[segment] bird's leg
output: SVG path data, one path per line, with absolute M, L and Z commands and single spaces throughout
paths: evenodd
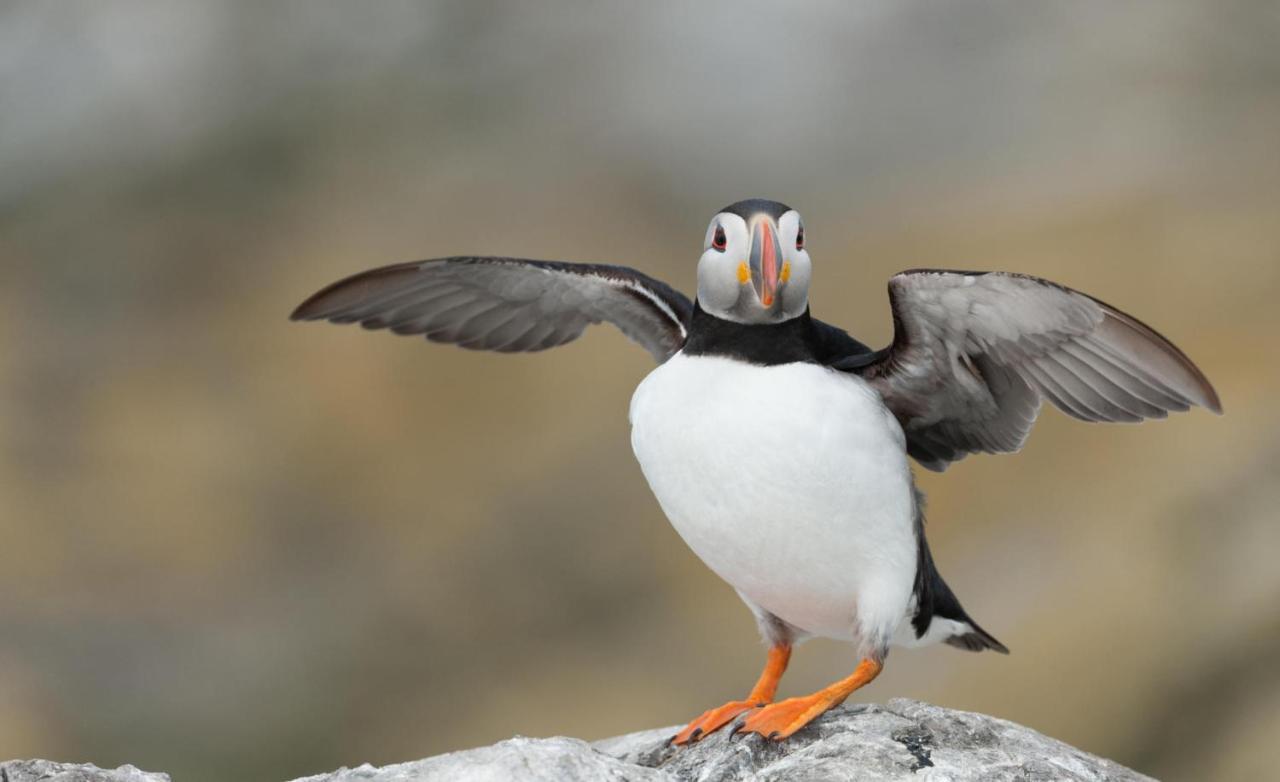
M 695 719 L 671 740 L 679 746 L 697 740 L 701 737 L 717 730 L 745 712 L 772 702 L 779 682 L 787 667 L 792 647 L 788 644 L 776 644 L 769 649 L 765 666 L 757 682 L 745 700 L 731 701 L 719 707 L 707 711 Z
M 862 661 L 852 675 L 817 692 L 807 696 L 792 698 L 760 708 L 749 715 L 738 731 L 753 732 L 771 739 L 785 739 L 829 709 L 841 703 L 854 691 L 873 680 L 880 672 L 883 666 L 881 662 L 868 658 Z

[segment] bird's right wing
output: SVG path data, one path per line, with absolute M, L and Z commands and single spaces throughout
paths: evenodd
M 423 334 L 431 341 L 455 344 L 468 349 L 508 352 L 536 351 L 565 344 L 579 337 L 590 323 L 610 322 L 662 362 L 682 348 L 693 306 L 687 297 L 663 283 L 628 267 L 491 257 L 454 257 L 388 266 L 360 273 L 329 285 L 303 302 L 292 314 L 292 320 L 327 320 L 334 323 L 359 323 L 367 329 L 388 329 L 397 334 Z

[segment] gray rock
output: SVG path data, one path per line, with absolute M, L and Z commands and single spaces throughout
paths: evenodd
M 724 730 L 688 748 L 671 748 L 662 743 L 670 731 L 640 733 L 599 742 L 596 748 L 644 768 L 658 768 L 668 775 L 665 779 L 734 782 L 738 780 L 809 780 L 827 782 L 898 780 L 962 781 L 1037 780 L 1144 780 L 1149 778 L 1107 760 L 1089 754 L 1014 723 L 974 713 L 951 710 L 910 700 L 896 699 L 885 705 L 857 705 L 833 710 L 785 742 L 768 742 L 758 736 L 732 736 Z
M 650 730 L 590 743 L 568 738 L 532 739 L 519 737 L 487 747 L 452 753 L 420 761 L 379 768 L 368 766 L 310 777 L 295 782 L 399 782 L 443 780 L 466 782 L 555 780 L 559 782 L 606 780 L 613 782 L 758 782 L 787 781 L 824 782 L 911 780 L 922 782 L 1015 782 L 1118 780 L 1148 780 L 1145 776 L 1015 724 L 979 714 L 951 710 L 899 698 L 884 705 L 857 706 L 835 709 L 785 742 L 768 742 L 758 736 L 732 736 L 725 729 L 690 747 L 670 747 L 667 742 L 680 726 Z
M 489 746 L 380 768 L 367 765 L 309 777 L 294 782 L 422 782 L 442 780 L 465 782 L 696 782 L 780 781 L 829 782 L 905 780 L 924 782 L 1026 782 L 1114 780 L 1149 780 L 1141 774 L 1004 720 L 897 698 L 886 705 L 847 706 L 832 711 L 784 742 L 769 742 L 758 736 L 733 736 L 725 729 L 690 747 L 671 747 L 667 742 L 679 726 L 650 730 L 590 743 L 570 738 L 533 739 L 518 737 Z M 114 771 L 39 761 L 14 761 L 0 765 L 9 782 L 169 782 L 166 775 L 143 773 L 128 765 Z
M 170 777 L 163 773 L 144 772 L 131 765 L 127 765 L 114 769 L 102 769 L 90 764 L 60 763 L 37 759 L 35 760 L 14 760 L 0 763 L 0 779 L 4 782 L 170 782 Z

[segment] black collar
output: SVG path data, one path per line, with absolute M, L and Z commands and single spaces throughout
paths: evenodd
M 705 312 L 696 301 L 683 350 L 684 355 L 723 356 L 750 363 L 767 366 L 794 363 L 824 363 L 825 351 L 807 308 L 800 316 L 782 322 L 770 324 L 741 324 L 717 317 Z

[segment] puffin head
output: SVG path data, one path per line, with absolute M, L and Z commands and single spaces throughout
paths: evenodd
M 747 199 L 726 207 L 713 217 L 707 230 L 703 252 L 698 265 L 698 302 L 703 310 L 720 318 L 744 324 L 765 324 L 782 322 L 803 314 L 808 306 L 807 298 L 812 265 L 805 247 L 805 232 L 799 213 L 784 204 L 764 199 Z

